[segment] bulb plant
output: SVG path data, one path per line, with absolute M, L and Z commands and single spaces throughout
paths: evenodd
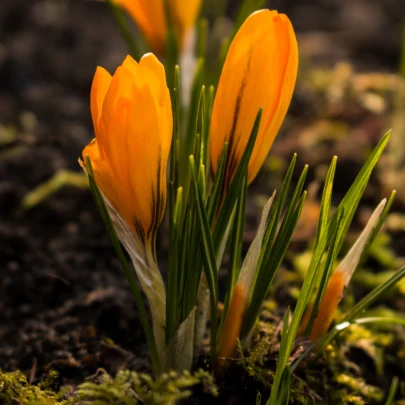
M 294 187 L 293 182 L 297 158 L 293 156 L 280 190 L 275 191 L 264 206 L 257 233 L 246 255 L 242 256 L 243 233 L 248 186 L 256 177 L 284 120 L 293 94 L 298 68 L 298 47 L 293 27 L 287 16 L 270 10 L 259 10 L 247 16 L 250 8 L 243 5 L 238 20 L 245 19 L 224 46 L 226 56 L 223 63 L 220 55 L 220 78 L 204 70 L 204 30 L 199 30 L 197 37 L 198 60 L 195 71 L 189 104 L 185 103 L 181 87 L 182 69 L 171 64 L 182 52 L 185 34 L 195 25 L 201 2 L 115 0 L 114 5 L 126 9 L 131 15 L 153 51 L 137 59 L 128 56 L 112 75 L 98 66 L 92 83 L 90 102 L 95 138 L 84 148 L 80 162 L 87 174 L 95 201 L 127 278 L 137 306 L 149 349 L 153 370 L 156 375 L 168 370 L 191 370 L 194 358 L 202 351 L 204 333 L 209 329 L 211 369 L 219 379 L 226 372 L 229 359 L 237 355 L 238 340 L 247 351 L 263 302 L 287 251 L 306 199 L 305 183 L 308 167 L 303 167 Z M 340 264 L 336 265 L 347 233 L 371 174 L 390 137 L 388 132 L 372 152 L 347 193 L 333 213 L 331 209 L 332 193 L 337 159 L 333 157 L 324 185 L 319 219 L 312 257 L 299 297 L 291 316 L 288 308 L 283 322 L 280 347 L 269 404 L 288 403 L 291 376 L 301 357 L 293 365 L 289 361 L 295 338 L 307 335 L 313 343 L 311 350 L 318 351 L 344 327 L 330 329 L 338 304 L 353 273 L 386 216 L 396 192 L 379 204 L 362 233 Z M 387 288 L 400 279 L 405 272 L 402 268 L 384 285 L 363 300 L 346 320 L 348 325 Z M 169 246 L 166 260 L 156 248 L 156 239 L 162 220 Z M 219 297 L 218 276 L 226 251 L 229 256 L 225 294 Z M 159 268 L 160 260 L 168 264 L 165 278 Z M 224 302 L 222 314 L 218 314 L 218 301 Z M 150 318 L 141 294 L 145 295 L 150 313 Z M 132 262 L 132 267 L 128 262 L 122 246 Z

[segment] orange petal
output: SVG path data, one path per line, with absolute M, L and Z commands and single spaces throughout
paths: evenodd
M 94 110 L 100 118 L 97 123 L 97 139 L 86 147 L 82 154 L 89 154 L 93 165 L 96 182 L 115 208 L 145 244 L 154 239 L 157 228 L 163 217 L 166 198 L 166 168 L 171 143 L 172 129 L 172 116 L 170 95 L 166 83 L 164 68 L 154 55 L 148 54 L 138 63 L 128 56 L 114 74 L 104 95 L 101 110 Z
M 322 300 L 319 306 L 318 313 L 315 319 L 310 335 L 310 339 L 314 342 L 324 335 L 328 330 L 333 321 L 338 305 L 343 295 L 345 285 L 344 284 L 344 277 L 341 271 L 337 270 L 332 275 L 329 280 Z M 300 336 L 304 333 L 309 321 L 312 312 L 313 304 L 308 306 L 308 307 L 300 325 L 297 335 Z
M 254 179 L 266 156 L 277 133 L 288 108 L 295 82 L 298 65 L 298 54 L 295 36 L 290 22 L 286 16 L 278 15 L 275 11 L 261 10 L 248 17 L 234 38 L 228 52 L 219 83 L 213 109 L 210 137 L 210 148 L 212 167 L 215 174 L 225 140 L 228 144 L 229 157 L 226 172 L 226 179 L 229 184 L 236 170 L 249 138 L 255 118 L 260 107 L 263 107 L 262 119 L 257 139 L 249 166 L 248 177 L 249 183 Z
M 90 102 L 91 114 L 96 135 L 96 137 L 99 131 L 99 122 L 100 120 L 103 102 L 108 89 L 112 78 L 110 74 L 105 69 L 101 67 L 97 67 L 93 80 L 91 89 Z
M 217 352 L 218 362 L 219 369 L 220 368 L 224 367 L 226 363 L 226 359 L 233 355 L 237 345 L 237 340 L 240 336 L 243 324 L 247 301 L 243 285 L 238 283 L 235 287 L 229 305 L 224 322 L 221 335 L 219 340 Z
M 162 53 L 164 49 L 167 31 L 166 21 L 164 11 L 164 5 L 163 0 L 114 0 L 116 4 L 125 9 L 132 17 L 147 40 L 151 48 L 158 53 Z

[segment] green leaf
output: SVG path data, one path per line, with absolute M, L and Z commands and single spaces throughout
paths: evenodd
M 228 147 L 228 143 L 225 142 L 223 148 L 217 170 L 207 203 L 207 213 L 209 220 L 210 226 L 212 227 L 214 223 L 215 219 L 216 209 L 218 205 L 220 199 L 223 183 L 226 165 L 227 153 Z
M 339 210 L 344 210 L 345 214 L 340 227 L 337 239 L 338 249 L 340 251 L 349 227 L 352 221 L 355 212 L 366 187 L 372 171 L 384 150 L 390 138 L 391 132 L 389 130 L 383 137 L 370 155 L 366 162 L 357 176 L 354 182 L 345 196 L 334 215 L 337 216 Z
M 179 66 L 175 66 L 174 86 L 171 93 L 173 121 L 173 130 L 171 147 L 170 152 L 169 189 L 168 187 L 170 216 L 169 223 L 170 227 L 172 226 L 175 207 L 176 194 L 179 186 L 179 158 L 180 136 L 180 120 L 179 79 Z
M 218 277 L 215 256 L 213 241 L 211 237 L 209 224 L 206 212 L 204 208 L 204 203 L 200 191 L 197 179 L 198 179 L 198 174 L 195 165 L 193 156 L 191 154 L 190 161 L 192 177 L 192 184 L 193 196 L 196 203 L 198 218 L 197 223 L 201 236 L 200 240 L 201 244 L 201 253 L 204 264 L 204 269 L 207 279 L 210 292 L 211 312 L 211 349 L 212 361 L 215 362 L 216 348 L 216 331 L 217 327 L 216 322 L 217 317 L 218 293 Z
M 271 405 L 275 405 L 278 392 L 284 370 L 288 364 L 288 360 L 291 353 L 299 325 L 306 307 L 310 301 L 314 284 L 314 280 L 324 253 L 335 233 L 336 233 L 342 219 L 342 210 L 339 214 L 334 216 L 328 226 L 324 234 L 320 237 L 319 242 L 315 250 L 306 276 L 302 287 L 298 301 L 296 305 L 286 339 L 284 351 L 282 353 L 280 348 L 280 352 L 273 384 L 273 388 L 271 393 L 270 400 Z
M 182 202 L 183 198 L 182 193 L 182 188 L 178 187 L 176 201 L 173 216 L 173 222 L 171 228 L 168 271 L 167 280 L 166 319 L 166 344 L 171 340 L 180 324 L 180 294 L 179 292 L 181 284 L 180 277 L 181 279 L 180 271 L 181 267 L 179 262 L 181 257 L 180 255 L 181 229 Z
M 399 381 L 398 377 L 394 377 L 392 380 L 392 381 L 388 395 L 386 400 L 385 405 L 392 405 L 394 400 L 398 389 Z
M 291 374 L 288 365 L 282 369 L 277 368 L 276 371 L 270 397 L 266 404 L 267 405 L 275 405 L 288 404 L 289 395 L 291 380 Z M 288 350 L 289 317 L 290 312 L 290 308 L 288 306 L 284 317 L 282 334 L 280 344 L 280 349 L 278 354 L 278 358 L 277 362 L 283 361 L 286 365 L 289 359 L 284 357 L 287 356 Z M 280 383 L 277 385 L 274 383 L 276 380 Z M 287 394 L 286 389 L 288 392 Z
M 245 177 L 244 183 L 240 195 L 238 199 L 232 233 L 231 242 L 231 248 L 230 259 L 228 267 L 227 284 L 226 293 L 224 301 L 224 307 L 223 314 L 225 314 L 231 296 L 241 269 L 244 225 L 245 221 L 245 215 L 247 192 L 247 178 Z
M 285 201 L 295 161 L 295 156 L 287 173 L 286 181 L 279 199 L 271 210 L 270 219 L 266 230 L 265 237 L 263 242 L 250 302 L 246 315 L 242 333 L 243 338 L 247 336 L 253 327 L 259 313 L 262 304 L 267 294 L 269 288 L 288 248 L 292 236 L 302 211 L 306 196 L 306 191 L 301 195 L 308 168 L 305 166 L 295 189 L 277 236 L 273 243 L 272 236 L 278 226 L 278 219 L 281 212 L 284 207 L 280 204 Z
M 251 132 L 250 137 L 235 174 L 232 182 L 223 201 L 222 207 L 216 206 L 217 210 L 220 209 L 213 234 L 213 242 L 216 254 L 218 254 L 219 249 L 226 230 L 227 228 L 239 194 L 243 184 L 245 174 L 247 171 L 249 162 L 258 133 L 263 109 L 260 108 L 257 115 Z
M 138 62 L 142 56 L 142 53 L 138 47 L 138 45 L 134 39 L 133 35 L 128 27 L 126 18 L 121 8 L 112 0 L 107 0 L 107 2 L 113 15 L 120 30 L 122 35 L 127 43 L 128 48 L 131 55 Z
M 335 156 L 332 160 L 326 178 L 323 191 L 320 210 L 320 214 L 317 231 L 316 238 L 315 246 L 318 244 L 320 236 L 322 235 L 326 228 L 329 221 L 331 202 L 332 196 L 332 192 L 334 181 L 334 177 L 336 169 L 337 157 Z

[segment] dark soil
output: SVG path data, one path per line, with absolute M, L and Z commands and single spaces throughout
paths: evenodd
M 101 2 L 70 0 L 2 0 L 0 7 L 0 259 L 2 275 L 0 279 L 0 368 L 6 371 L 19 369 L 28 373 L 33 382 L 51 368 L 60 372 L 60 384 L 80 382 L 101 367 L 112 374 L 123 367 L 149 371 L 145 342 L 131 295 L 88 190 L 65 188 L 31 210 L 23 210 L 20 203 L 26 194 L 61 169 L 80 171 L 77 162 L 83 148 L 93 137 L 89 106 L 89 91 L 95 68 L 99 64 L 112 72 L 128 51 L 105 4 Z M 276 0 L 271 6 L 289 14 L 299 33 L 299 40 L 311 63 L 331 65 L 345 58 L 350 60 L 361 70 L 396 71 L 399 61 L 403 0 L 313 1 L 301 3 Z M 299 86 L 291 108 L 291 116 L 273 150 L 274 155 L 289 160 L 293 152 L 299 152 L 300 163 L 326 163 L 338 150 L 344 154 L 339 164 L 337 193 L 343 193 L 366 156 L 353 157 L 353 149 L 343 147 L 340 141 L 317 145 L 320 149 L 312 149 L 301 136 L 318 113 L 304 86 Z M 337 116 L 353 128 L 355 150 L 369 150 L 388 127 L 383 118 L 360 110 L 348 110 Z M 274 173 L 270 184 L 263 172 L 253 186 L 255 194 L 269 194 L 279 179 Z M 247 235 L 250 241 L 259 210 L 251 201 L 248 211 L 251 228 Z M 374 179 L 374 185 L 365 200 L 372 204 L 378 201 L 380 184 Z M 315 178 L 315 171 L 310 171 L 311 178 Z M 316 155 L 315 162 L 307 161 Z

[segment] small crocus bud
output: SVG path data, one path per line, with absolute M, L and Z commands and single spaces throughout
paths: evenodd
M 153 248 L 157 229 L 163 217 L 166 200 L 166 169 L 172 134 L 172 121 L 171 102 L 163 66 L 153 54 L 147 54 L 141 60 L 139 64 L 128 56 L 112 77 L 105 69 L 97 67 L 91 91 L 91 111 L 96 137 L 83 151 L 83 157 L 90 156 L 96 183 L 132 231 L 136 233 L 141 243 L 148 248 Z
M 258 134 L 248 168 L 248 183 L 252 182 L 262 165 L 279 130 L 289 106 L 295 84 L 298 66 L 298 51 L 296 37 L 291 23 L 287 16 L 270 10 L 260 10 L 249 16 L 237 33 L 230 46 L 220 78 L 213 108 L 210 135 L 210 153 L 213 172 L 216 173 L 224 142 L 228 142 L 228 156 L 225 177 L 225 189 L 230 184 L 246 147 L 259 108 L 263 106 L 263 113 Z
M 167 37 L 167 25 L 165 13 L 165 1 L 167 1 L 171 18 L 180 49 L 182 46 L 186 35 L 190 28 L 194 26 L 201 4 L 201 0 L 113 0 L 117 5 L 125 9 L 131 16 L 138 26 L 150 46 L 154 52 L 161 53 L 164 51 Z
M 345 284 L 344 283 L 344 276 L 341 271 L 337 270 L 332 275 L 329 281 L 315 320 L 309 338 L 314 342 L 324 335 L 328 330 L 333 321 L 339 302 L 343 296 Z M 313 309 L 312 303 L 307 309 L 298 331 L 298 336 L 303 335 L 307 326 Z
M 355 270 L 360 260 L 364 250 L 378 222 L 386 204 L 386 199 L 383 199 L 374 211 L 364 229 L 350 250 L 330 277 L 322 299 L 310 333 L 310 339 L 314 342 L 326 334 L 332 323 L 339 303 L 344 294 L 344 290 L 348 285 Z M 296 336 L 302 336 L 307 328 L 313 309 L 313 304 L 310 304 L 306 310 Z
M 234 355 L 237 343 L 237 339 L 239 338 L 243 325 L 244 317 L 248 302 L 244 286 L 241 284 L 236 284 L 232 295 L 224 322 L 223 327 L 218 346 L 217 351 L 218 362 L 217 367 L 217 373 L 220 375 L 227 363 L 227 359 Z

